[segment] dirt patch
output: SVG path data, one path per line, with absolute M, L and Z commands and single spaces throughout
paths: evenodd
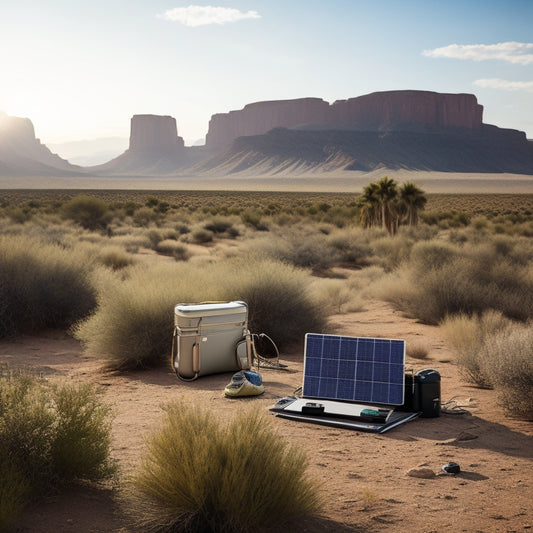
M 423 325 L 402 316 L 384 302 L 368 302 L 363 312 L 332 316 L 332 332 L 360 336 L 377 336 L 422 341 L 429 348 L 428 358 L 423 361 L 407 358 L 407 367 L 416 371 L 430 367 L 440 372 L 443 402 L 453 398 L 467 410 L 465 414 L 443 414 L 438 418 L 414 420 L 381 435 L 296 422 L 272 417 L 274 425 L 282 436 L 308 453 L 310 473 L 322 482 L 326 504 L 324 517 L 294 524 L 283 530 L 315 532 L 380 531 L 452 532 L 461 531 L 527 531 L 533 529 L 532 494 L 533 423 L 508 417 L 498 405 L 494 391 L 478 389 L 461 382 L 453 358 L 437 327 Z M 291 395 L 302 382 L 303 351 L 282 354 L 282 360 L 289 365 L 289 372 L 261 370 L 266 391 L 263 396 L 250 399 L 227 399 L 222 392 L 232 374 L 204 377 L 192 383 L 179 382 L 169 366 L 148 371 L 117 374 L 103 372 L 98 361 L 86 357 L 78 342 L 60 332 L 44 336 L 20 338 L 14 341 L 0 343 L 0 363 L 30 367 L 52 380 L 70 380 L 95 383 L 101 387 L 107 401 L 114 409 L 112 453 L 120 464 L 122 477 L 137 468 L 144 448 L 145 437 L 160 424 L 162 404 L 177 400 L 216 410 L 219 420 L 229 420 L 239 409 L 258 404 L 267 411 L 280 397 Z M 118 504 L 113 486 L 76 486 L 26 510 L 11 530 L 18 532 L 129 532 L 122 509 Z M 444 474 L 441 467 L 450 461 L 458 463 L 462 469 L 459 475 Z M 434 476 L 414 477 L 408 473 L 414 470 L 434 471 Z

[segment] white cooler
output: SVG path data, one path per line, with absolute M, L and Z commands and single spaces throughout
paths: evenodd
M 250 342 L 248 328 L 248 312 L 247 303 L 240 301 L 218 303 L 182 304 L 176 305 L 174 311 L 175 324 L 172 354 L 172 365 L 179 378 L 186 380 L 193 380 L 200 376 L 218 373 L 235 371 L 250 367 Z

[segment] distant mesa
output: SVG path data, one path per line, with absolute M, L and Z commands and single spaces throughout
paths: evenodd
M 12 117 L 0 111 L 0 175 L 5 176 L 81 176 L 85 175 L 83 168 L 71 164 L 52 152 L 36 138 L 32 122 L 28 118 Z
M 160 116 L 148 114 L 134 115 L 131 120 L 130 140 L 129 149 L 132 152 L 148 152 L 162 154 L 175 154 L 183 151 L 184 147 L 184 141 L 182 137 L 178 137 L 177 132 L 177 127 L 175 118 L 168 116 Z
M 129 148 L 121 155 L 102 165 L 90 167 L 90 171 L 102 174 L 169 174 L 190 164 L 190 158 L 185 148 L 183 138 L 178 136 L 176 121 L 174 117 L 149 114 L 134 115 L 131 119 Z
M 477 103 L 476 96 L 469 94 L 447 94 L 425 91 L 404 90 L 398 91 L 378 92 L 345 100 L 339 100 L 330 105 L 323 100 L 316 98 L 263 102 L 249 104 L 241 110 L 212 116 L 205 144 L 211 148 L 228 147 L 238 137 L 265 133 L 276 127 L 284 127 L 302 129 L 335 129 L 363 131 L 422 131 L 426 132 L 448 130 L 475 132 L 481 130 L 483 107 Z
M 330 105 L 322 99 L 316 98 L 302 98 L 300 99 L 258 102 L 246 105 L 242 110 L 213 115 L 209 123 L 209 128 L 206 137 L 206 147 L 213 149 L 228 147 L 237 137 L 255 135 L 265 133 L 276 127 L 291 127 L 303 124 L 329 123 L 330 119 L 329 114 Z
M 371 172 L 377 169 L 396 169 L 451 172 L 533 174 L 533 141 L 528 141 L 524 132 L 483 124 L 483 108 L 473 94 L 449 94 L 426 91 L 402 90 L 375 93 L 330 103 L 318 98 L 306 98 L 250 103 L 242 109 L 213 115 L 210 120 L 205 145 L 185 147 L 183 138 L 179 136 L 174 117 L 145 114 L 132 116 L 128 149 L 117 157 L 101 165 L 81 168 L 72 165 L 53 154 L 35 138 L 32 123 L 27 119 L 16 119 L 0 113 L 0 175 L 36 175 L 40 169 L 43 175 L 83 172 L 104 176 L 223 176 L 233 174 L 249 176 L 295 175 L 310 173 L 317 175 L 341 171 Z

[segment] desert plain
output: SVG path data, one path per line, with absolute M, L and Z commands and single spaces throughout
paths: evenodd
M 421 343 L 428 348 L 424 359 L 407 356 L 406 369 L 416 371 L 429 367 L 441 373 L 442 414 L 435 418 L 418 418 L 381 435 L 290 421 L 268 414 L 278 435 L 307 453 L 309 474 L 320 482 L 325 505 L 321 516 L 289 523 L 279 530 L 315 533 L 322 531 L 343 532 L 383 531 L 398 532 L 523 532 L 533 529 L 533 424 L 502 409 L 495 391 L 465 383 L 455 363 L 455 356 L 438 325 L 427 325 L 395 309 L 390 303 L 371 296 L 363 299 L 356 310 L 329 310 L 329 332 L 345 335 L 406 339 L 406 343 Z M 213 411 L 223 423 L 231 419 L 237 412 L 257 405 L 266 413 L 281 397 L 290 396 L 302 384 L 303 347 L 300 343 L 281 353 L 281 361 L 287 364 L 288 371 L 260 369 L 266 393 L 254 398 L 228 399 L 223 391 L 232 374 L 206 376 L 188 384 L 178 380 L 169 363 L 143 371 L 107 372 L 99 359 L 87 356 L 81 343 L 64 331 L 51 330 L 0 341 L 0 363 L 16 367 L 26 367 L 52 381 L 90 382 L 100 389 L 114 413 L 111 453 L 118 463 L 121 477 L 126 477 L 137 469 L 146 445 L 146 438 L 161 424 L 162 406 L 172 400 L 197 405 Z M 134 532 L 125 519 L 127 510 L 117 497 L 117 482 L 74 486 L 27 508 L 9 530 L 16 533 L 51 532 Z M 498 209 L 513 196 L 511 211 L 519 205 L 520 212 L 533 212 L 530 178 L 518 178 L 508 194 L 500 194 L 503 181 L 479 194 L 457 184 L 444 186 L 449 194 L 431 194 L 426 210 L 447 210 L 458 204 L 473 214 Z M 240 244 L 239 238 L 229 243 L 218 239 L 203 246 L 194 245 L 195 253 L 215 257 Z M 20 203 L 40 194 L 53 197 L 58 191 L 17 191 L 8 183 L 1 196 Z M 135 254 L 143 261 L 170 261 L 142 247 Z M 331 267 L 327 274 L 339 280 L 350 273 L 346 264 Z M 215 202 L 232 194 L 206 191 L 198 202 Z M 452 460 L 461 466 L 460 474 L 446 474 L 441 467 Z M 62 193 L 72 197 L 80 191 L 65 188 Z M 276 192 L 267 194 L 297 196 L 297 192 Z M 154 188 L 149 193 L 164 198 L 166 194 Z M 137 199 L 148 193 L 136 190 Z

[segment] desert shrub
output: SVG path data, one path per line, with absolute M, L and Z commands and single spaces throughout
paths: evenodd
M 111 429 L 110 408 L 102 404 L 94 389 L 88 384 L 76 385 L 66 384 L 52 389 L 52 397 L 56 424 L 51 447 L 51 454 L 55 472 L 61 479 L 68 480 L 79 478 L 91 480 L 97 480 L 109 477 L 114 471 L 114 465 L 110 462 L 109 455 L 111 439 Z
M 258 211 L 252 209 L 248 209 L 243 212 L 240 215 L 243 223 L 252 227 L 259 231 L 268 231 L 268 227 L 263 223 L 261 215 Z
M 85 254 L 54 244 L 47 244 L 38 239 L 22 236 L 7 236 L 0 238 L 0 338 L 22 332 L 33 332 L 43 328 L 56 328 L 67 327 L 89 313 L 95 305 L 95 291 L 90 280 L 90 265 Z
M 372 262 L 381 266 L 387 271 L 392 271 L 408 258 L 414 242 L 401 233 L 394 236 L 389 236 L 384 234 L 379 238 L 375 239 L 371 244 L 373 254 L 368 254 L 372 256 Z
M 213 241 L 213 234 L 212 232 L 205 229 L 199 229 L 192 232 L 192 242 L 199 244 L 203 244 L 208 243 Z
M 429 349 L 426 343 L 419 341 L 414 341 L 406 343 L 406 353 L 409 357 L 422 360 L 428 358 Z
M 320 305 L 311 295 L 309 288 L 309 278 L 305 271 L 273 259 L 257 256 L 242 256 L 227 261 L 222 265 L 216 265 L 218 281 L 224 299 L 246 301 L 249 309 L 249 329 L 254 333 L 265 333 L 273 339 L 280 350 L 302 342 L 306 332 L 322 332 L 326 326 L 326 318 Z
M 448 317 L 441 323 L 441 328 L 445 337 L 455 353 L 455 360 L 459 367 L 459 372 L 466 381 L 485 388 L 491 388 L 493 384 L 491 377 L 487 373 L 484 357 L 484 347 L 489 337 L 497 332 L 510 330 L 512 322 L 500 313 L 490 310 L 479 316 L 470 316 L 462 314 Z
M 102 248 L 98 254 L 98 261 L 105 266 L 114 270 L 119 270 L 128 266 L 132 265 L 135 261 L 131 254 L 128 253 L 124 248 L 117 245 L 110 245 Z
M 153 229 L 152 229 L 147 232 L 147 237 L 149 240 L 153 249 L 161 242 L 164 238 L 162 234 L 159 230 Z
M 336 262 L 348 263 L 352 266 L 363 266 L 369 264 L 369 259 L 372 253 L 368 238 L 368 233 L 359 228 L 350 228 L 330 233 L 327 242 L 328 249 L 322 251 L 322 253 L 333 257 Z
M 5 531 L 11 523 L 23 510 L 29 499 L 31 492 L 29 483 L 24 477 L 21 471 L 13 465 L 6 451 L 0 450 L 0 531 Z
M 19 207 L 15 207 L 7 210 L 7 214 L 11 221 L 19 224 L 23 224 L 28 221 L 32 218 L 32 214 L 30 209 Z
M 81 195 L 73 198 L 62 206 L 62 210 L 65 216 L 85 228 L 91 230 L 100 229 L 104 229 L 111 220 L 112 216 L 108 209 L 107 203 L 102 199 L 94 197 Z
M 100 283 L 98 291 L 98 306 L 94 314 L 86 320 L 77 324 L 73 331 L 74 335 L 83 342 L 89 355 L 104 359 L 109 368 L 120 369 L 140 368 L 157 364 L 166 359 L 170 353 L 174 319 L 173 314 L 174 306 L 181 302 L 196 302 L 210 300 L 245 300 L 249 309 L 249 327 L 255 333 L 265 333 L 274 339 L 280 348 L 301 340 L 307 331 L 322 331 L 326 325 L 321 307 L 314 302 L 306 289 L 307 277 L 304 272 L 271 259 L 253 257 L 228 260 L 214 264 L 199 264 L 180 263 L 133 266 L 126 279 L 105 278 Z
M 140 468 L 132 480 L 138 495 L 137 507 L 142 510 L 141 523 L 142 531 L 172 532 L 185 531 L 249 532 L 284 523 L 293 518 L 315 514 L 319 511 L 321 502 L 317 484 L 306 475 L 306 457 L 301 449 L 289 445 L 273 432 L 270 421 L 256 410 L 240 412 L 227 428 L 222 427 L 211 413 L 187 406 L 183 402 L 167 405 L 163 427 L 149 438 L 148 448 Z
M 506 411 L 514 416 L 528 420 L 533 420 L 533 369 L 532 349 L 533 345 L 533 328 L 530 324 L 525 326 L 519 325 L 492 333 L 484 344 L 481 355 L 484 362 L 484 371 L 498 394 L 499 403 Z
M 109 457 L 110 427 L 108 420 L 108 408 L 99 402 L 95 391 L 89 385 L 53 387 L 46 382 L 29 375 L 4 369 L 0 376 L 0 496 L 0 528 L 9 524 L 30 500 L 47 494 L 62 482 L 74 479 L 104 479 L 114 473 L 114 466 Z
M 148 227 L 152 223 L 156 224 L 160 222 L 161 218 L 161 214 L 148 207 L 141 207 L 133 213 L 132 219 L 135 225 L 143 227 Z
M 189 259 L 190 255 L 187 248 L 184 244 L 179 243 L 174 240 L 167 239 L 158 243 L 154 250 L 159 254 L 173 257 L 177 260 L 185 261 Z
M 486 388 L 494 388 L 498 395 L 500 404 L 506 411 L 515 416 L 529 420 L 533 420 L 533 400 L 531 393 L 533 386 L 533 361 L 531 357 L 531 348 L 533 344 L 533 330 L 531 323 L 525 324 L 517 323 L 505 318 L 500 313 L 492 312 L 485 312 L 481 317 L 456 316 L 446 319 L 442 324 L 443 333 L 454 351 L 461 375 L 467 381 Z
M 396 279 L 382 288 L 381 296 L 392 303 L 398 308 L 426 323 L 436 324 L 449 315 L 462 313 L 469 314 L 478 314 L 490 309 L 498 310 L 510 318 L 525 321 L 533 316 L 533 271 L 530 264 L 523 264 L 511 255 L 503 255 L 493 246 L 482 245 L 463 247 L 435 241 L 415 243 L 409 259 L 398 271 Z
M 116 277 L 101 279 L 98 288 L 98 305 L 95 313 L 86 320 L 79 323 L 73 328 L 73 333 L 86 347 L 88 354 L 103 359 L 109 368 L 118 369 L 140 368 L 153 365 L 162 361 L 165 356 L 169 354 L 173 327 L 173 310 L 176 303 L 209 299 L 203 296 L 202 290 L 195 291 L 199 284 L 195 281 L 192 269 L 179 269 L 177 264 L 142 265 L 134 265 L 125 281 Z
M 251 254 L 257 254 L 270 257 L 299 267 L 319 269 L 325 268 L 330 264 L 331 259 L 325 251 L 326 245 L 326 236 L 321 233 L 315 233 L 308 228 L 304 229 L 297 227 L 293 227 L 288 231 L 280 231 L 272 232 L 254 240 L 246 246 L 245 251 Z
M 227 218 L 220 217 L 214 218 L 210 221 L 205 223 L 203 227 L 207 230 L 215 234 L 222 234 L 228 232 L 233 226 L 233 222 Z
M 313 284 L 312 288 L 316 301 L 320 301 L 321 305 L 332 313 L 340 314 L 345 311 L 349 311 L 353 312 L 363 309 L 362 300 L 356 293 L 352 291 L 346 280 L 338 279 L 322 279 L 318 278 Z

